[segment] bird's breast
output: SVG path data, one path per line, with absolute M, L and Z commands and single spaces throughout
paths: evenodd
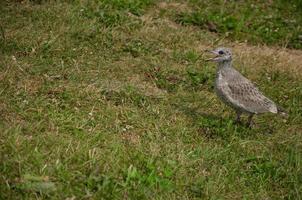
M 224 86 L 227 86 L 227 83 L 225 79 L 224 78 L 223 74 L 220 72 L 218 72 L 216 76 L 215 84 L 215 88 L 218 89 Z

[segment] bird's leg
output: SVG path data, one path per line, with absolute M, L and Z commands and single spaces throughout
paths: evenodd
M 241 122 L 240 117 L 242 113 L 240 111 L 236 111 L 236 116 L 235 123 L 239 123 L 240 125 Z
M 251 128 L 253 123 L 252 119 L 254 115 L 255 114 L 250 114 L 248 117 L 247 125 L 250 129 Z

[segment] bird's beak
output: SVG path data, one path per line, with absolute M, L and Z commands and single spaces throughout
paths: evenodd
M 215 57 L 209 58 L 204 61 L 208 61 L 206 62 L 211 61 L 212 61 L 216 59 L 218 56 L 219 55 L 216 51 L 212 50 L 204 50 L 205 53 L 209 53 L 213 55 L 215 55 Z

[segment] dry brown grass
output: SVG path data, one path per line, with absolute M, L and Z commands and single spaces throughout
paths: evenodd
M 204 31 L 196 27 L 188 26 L 181 26 L 172 21 L 168 18 L 157 18 L 153 11 L 152 16 L 148 13 L 148 22 L 138 35 L 145 38 L 162 41 L 165 43 L 175 44 L 184 51 L 192 49 L 192 48 L 201 54 L 203 54 L 205 49 L 212 49 L 221 46 L 225 46 L 231 48 L 233 52 L 235 60 L 244 66 L 249 67 L 249 70 L 256 71 L 262 68 L 270 68 L 270 70 L 278 70 L 291 73 L 293 75 L 301 75 L 302 71 L 302 50 L 298 50 L 285 48 L 262 45 L 254 46 L 246 43 L 232 42 L 225 39 L 221 39 L 217 40 L 217 35 L 214 33 L 206 33 L 206 37 Z M 159 7 L 165 9 L 175 9 L 179 7 L 183 9 L 187 8 L 185 4 L 169 3 L 164 2 L 159 4 Z M 171 53 L 171 49 L 164 49 L 163 52 Z
M 217 39 L 217 35 L 214 33 L 206 33 L 197 27 L 187 26 L 181 26 L 173 21 L 169 17 L 169 11 L 174 10 L 186 12 L 190 12 L 190 7 L 184 2 L 179 3 L 171 2 L 161 2 L 157 4 L 158 9 L 163 9 L 167 11 L 167 16 L 163 18 L 158 17 L 159 13 L 151 11 L 142 17 L 146 23 L 145 28 L 141 30 L 139 36 L 150 38 L 168 43 L 174 43 L 184 50 L 194 49 L 202 54 L 205 49 L 211 49 L 220 46 L 225 46 L 230 48 L 233 50 L 235 59 L 239 60 L 242 65 L 250 67 L 251 72 L 252 71 L 267 67 L 274 70 L 286 71 L 294 75 L 300 75 L 302 72 L 302 50 L 298 50 L 264 45 L 253 46 L 246 43 L 232 42 L 225 39 Z M 164 50 L 170 53 L 171 49 L 166 49 Z M 179 38 L 176 43 L 175 38 Z

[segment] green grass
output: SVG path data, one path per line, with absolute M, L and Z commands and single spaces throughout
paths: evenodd
M 301 51 L 280 50 L 287 55 L 268 52 L 263 48 L 245 49 L 250 53 L 239 56 L 237 44 L 224 40 L 219 43 L 220 36 L 194 27 L 177 25 L 171 19 L 178 11 L 174 3 L 154 1 L 123 0 L 105 1 L 39 1 L 17 2 L 1 1 L 0 10 L 0 77 L 0 199 L 302 199 L 302 109 L 301 104 L 302 96 L 301 71 L 298 71 Z M 288 119 L 268 114 L 256 117 L 253 130 L 234 123 L 234 113 L 217 99 L 213 91 L 213 83 L 215 76 L 215 66 L 204 61 L 202 52 L 207 46 L 230 45 L 234 47 L 234 61 L 239 70 L 254 81 L 270 97 L 288 110 L 290 114 Z M 201 3 L 190 1 L 189 6 L 200 7 Z M 178 1 L 177 5 L 188 6 L 186 1 Z M 246 5 L 241 2 L 237 7 L 244 9 Z
M 273 45 L 279 45 L 291 48 L 302 49 L 302 18 L 301 14 L 302 10 L 302 4 L 300 0 L 284 1 L 286 0 L 262 1 L 223 1 L 219 0 L 211 1 L 206 1 L 190 0 L 188 4 L 192 7 L 190 12 L 177 12 L 174 20 L 184 25 L 194 25 L 220 34 L 220 35 L 234 40 L 245 41 L 255 44 L 259 43 Z

